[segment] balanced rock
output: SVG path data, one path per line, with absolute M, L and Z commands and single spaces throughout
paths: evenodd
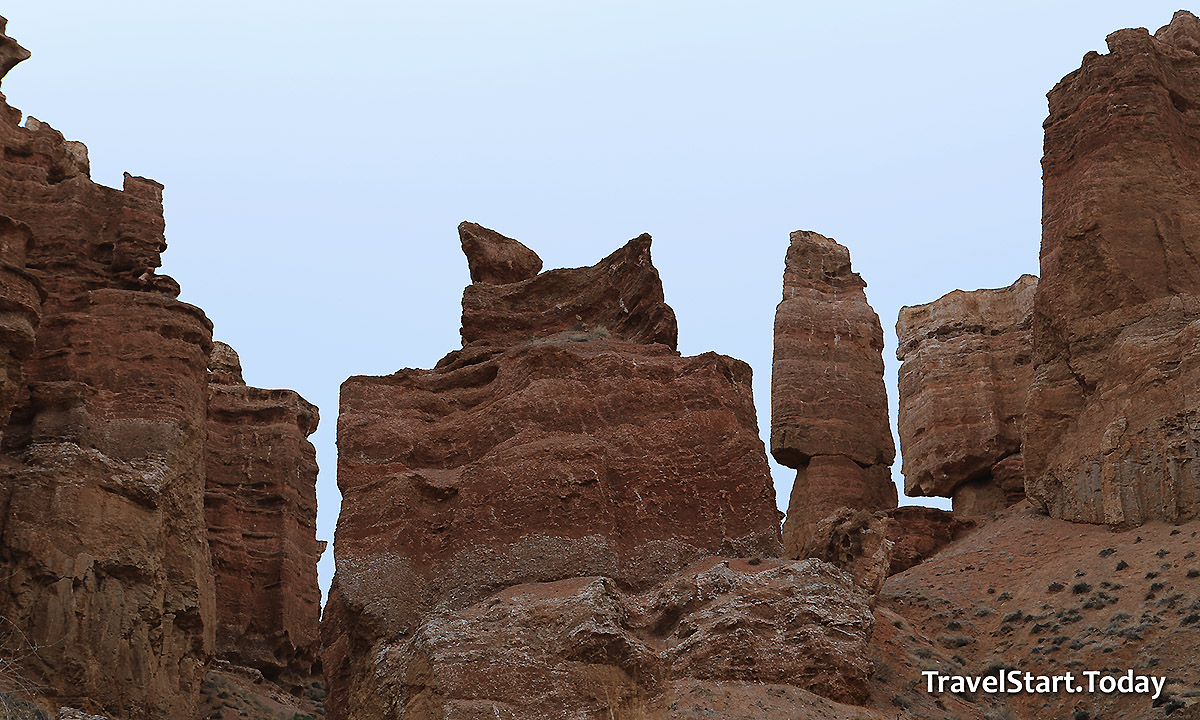
M 896 507 L 897 494 L 888 469 L 894 457 L 894 446 L 888 421 L 886 392 L 883 380 L 883 334 L 879 319 L 866 300 L 863 278 L 852 271 L 848 249 L 830 239 L 810 231 L 792 232 L 785 262 L 783 298 L 776 311 L 772 373 L 772 411 L 771 452 L 777 461 L 797 470 L 784 530 L 785 550 L 790 557 L 800 557 L 817 523 L 845 506 L 854 510 L 884 510 Z
M 1021 452 L 1026 400 L 1033 374 L 1031 326 L 1036 277 L 1026 274 L 1009 287 L 968 292 L 956 290 L 929 304 L 901 308 L 896 328 L 898 339 L 897 357 L 902 363 L 899 374 L 899 430 L 906 495 L 952 497 L 956 514 L 981 515 L 1004 507 L 1024 497 L 1024 478 Z
M 1050 111 L 1045 127 L 1043 222 L 1040 281 L 1035 295 L 1033 325 L 1036 364 L 1027 413 L 1024 452 L 1027 493 L 1056 518 L 1129 526 L 1152 520 L 1178 521 L 1196 516 L 1200 500 L 1200 395 L 1193 391 L 1200 386 L 1200 147 L 1200 21 L 1182 10 L 1153 36 L 1144 29 L 1124 29 L 1108 36 L 1109 54 L 1088 53 L 1080 69 L 1066 76 L 1048 95 Z

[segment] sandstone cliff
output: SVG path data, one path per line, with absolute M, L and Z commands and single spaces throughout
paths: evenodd
M 432 370 L 402 370 L 388 377 L 352 377 L 342 387 L 338 479 L 344 498 L 335 547 L 337 571 L 322 630 L 332 718 L 606 717 L 641 711 L 687 695 L 696 683 L 728 693 L 767 681 L 849 702 L 864 700 L 869 664 L 864 655 L 873 620 L 866 597 L 843 572 L 824 563 L 780 561 L 779 521 L 762 443 L 757 434 L 748 365 L 713 353 L 683 358 L 674 350 L 675 322 L 650 259 L 650 237 L 643 234 L 593 267 L 536 272 L 541 260 L 511 239 L 468 223 L 459 230 L 475 282 L 463 293 L 463 349 L 452 352 Z
M 897 323 L 899 371 L 899 430 L 906 495 L 953 497 L 955 515 L 984 515 L 1024 498 L 1023 458 L 1021 453 L 1026 401 L 1033 374 L 1031 326 L 1036 277 L 1025 274 L 1010 287 L 966 292 L 956 290 L 929 304 L 902 308 Z
M 788 557 L 806 557 L 819 551 L 809 546 L 818 523 L 844 508 L 875 511 L 897 507 L 897 494 L 889 472 L 895 451 L 888 421 L 886 392 L 883 380 L 883 333 L 878 317 L 867 302 L 862 278 L 851 269 L 849 252 L 843 245 L 811 231 L 792 232 L 785 261 L 783 299 L 776 310 L 772 375 L 771 452 L 777 461 L 797 470 L 783 532 Z
M 52 710 L 67 706 L 129 720 L 192 717 L 218 636 L 218 618 L 238 614 L 218 606 L 204 505 L 206 477 L 221 485 L 221 448 L 205 462 L 210 436 L 229 438 L 229 404 L 218 398 L 210 417 L 209 395 L 224 396 L 220 385 L 209 385 L 212 325 L 201 310 L 177 300 L 178 284 L 156 272 L 165 245 L 161 184 L 127 174 L 121 191 L 91 181 L 86 148 L 32 117 L 27 119 L 0 98 L 0 416 L 5 421 L 0 459 L 0 657 L 0 697 L 19 691 Z M 305 550 L 288 561 L 299 569 L 272 592 L 278 605 L 260 604 L 254 610 L 274 617 L 272 630 L 307 638 L 310 665 L 317 608 L 311 524 L 286 538 L 258 538 L 262 565 L 290 552 L 286 542 L 298 542 Z M 311 519 L 312 472 L 288 477 L 296 468 L 265 465 L 245 470 L 257 484 L 290 483 L 311 503 L 300 520 Z M 0 76 L 28 54 L 4 34 L 0 19 Z M 251 523 L 291 509 L 264 503 Z M 305 599 L 307 607 L 288 614 L 294 593 Z M 276 438 L 260 432 L 255 441 L 274 444 Z M 214 535 L 226 540 L 229 528 L 221 524 Z
M 268 390 L 247 386 L 242 379 L 239 358 L 230 346 L 216 342 L 209 362 L 206 455 L 205 511 L 216 592 L 216 656 L 233 664 L 257 669 L 266 677 L 295 692 L 312 682 L 317 665 L 320 601 L 315 567 L 324 548 L 315 536 L 317 467 L 314 448 L 307 438 L 318 427 L 318 409 L 291 390 Z
M 1200 502 L 1200 468 L 1197 464 L 1200 372 L 1200 261 L 1200 34 L 1200 20 L 1183 10 L 1153 36 L 1143 29 L 1119 30 L 1108 37 L 1109 54 L 1088 53 L 1081 68 L 1065 77 L 1049 94 L 1050 113 L 1045 125 L 1043 232 L 1040 281 L 1034 303 L 1035 376 L 1029 398 L 1024 448 L 1028 494 L 1057 518 L 1130 526 L 1154 519 L 1174 521 L 1195 516 Z

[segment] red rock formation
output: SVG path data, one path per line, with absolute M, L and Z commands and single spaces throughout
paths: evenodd
M 663 691 L 672 676 L 735 681 L 770 676 L 845 698 L 861 698 L 862 659 L 848 651 L 823 672 L 780 649 L 773 633 L 734 636 L 701 606 L 683 601 L 674 611 L 651 599 L 692 580 L 666 578 L 712 556 L 772 557 L 780 551 L 778 514 L 753 407 L 748 365 L 713 353 L 684 358 L 672 349 L 676 330 L 643 235 L 594 267 L 552 271 L 505 285 L 476 283 L 464 293 L 464 349 L 451 353 L 432 370 L 402 370 L 389 377 L 353 377 L 343 385 L 339 433 L 339 483 L 344 497 L 335 548 L 337 572 L 322 630 L 333 718 L 488 716 L 497 711 L 533 717 L 589 711 L 609 693 L 612 703 Z M 761 579 L 794 566 L 759 560 L 764 566 L 744 590 L 731 589 L 730 607 L 756 596 L 786 615 L 783 587 Z M 673 657 L 661 643 L 686 622 L 696 626 L 695 649 Z M 840 575 L 837 603 L 866 603 L 847 577 Z M 737 651 L 761 659 L 758 671 L 739 664 Z M 641 615 L 659 620 L 630 621 L 631 601 Z M 865 639 L 861 622 L 847 633 Z
M 300 400 L 208 383 L 212 325 L 199 309 L 176 300 L 178 284 L 155 272 L 165 247 L 161 184 L 126 175 L 122 191 L 91 182 L 86 148 L 31 117 L 21 126 L 21 113 L 0 98 L 0 416 L 5 422 L 0 460 L 0 619 L 1 695 L 15 679 L 41 703 L 132 720 L 192 717 L 215 641 L 214 584 L 204 509 L 206 444 L 213 425 L 219 452 L 211 457 L 214 480 L 226 483 L 233 475 L 238 422 L 255 422 L 254 440 L 286 445 L 247 452 L 249 485 L 267 482 L 253 474 L 275 470 L 296 476 L 269 478 L 290 483 L 312 503 L 311 466 L 303 464 L 302 428 L 315 422 L 315 414 Z M 286 538 L 303 552 L 280 562 L 289 549 L 259 536 L 247 545 L 256 556 L 249 580 L 262 582 L 271 563 L 280 563 L 279 587 L 255 587 L 249 597 L 278 596 L 284 615 L 243 625 L 253 641 L 264 627 L 286 626 L 289 640 L 311 654 L 316 608 L 313 544 L 299 527 Z M 0 75 L 29 54 L 0 33 Z M 276 414 L 295 406 L 300 428 L 272 435 Z M 266 505 L 242 529 L 244 538 L 253 532 L 253 523 L 271 524 Z M 290 609 L 305 605 L 304 638 L 292 631 L 299 624 Z M 260 604 L 251 610 L 271 613 L 274 609 Z M 248 497 L 238 497 L 249 515 Z M 207 410 L 213 394 L 213 422 Z
M 874 620 L 863 596 L 840 571 L 814 560 L 790 562 L 767 560 L 758 565 L 712 558 L 683 570 L 642 593 L 630 593 L 606 577 L 582 577 L 512 586 L 466 608 L 441 607 L 401 646 L 387 651 L 396 670 L 386 674 L 375 717 L 435 718 L 540 717 L 643 717 L 655 705 L 675 696 L 679 687 L 701 682 L 707 689 L 771 684 L 808 686 L 833 699 L 858 702 L 866 698 L 870 664 L 865 660 L 867 642 Z M 781 713 L 758 716 L 781 719 L 801 715 Z
M 897 495 L 888 470 L 895 453 L 888 418 L 882 359 L 883 333 L 878 318 L 867 302 L 862 278 L 851 270 L 849 252 L 844 246 L 811 231 L 792 232 L 785 262 L 783 299 L 776 311 L 772 376 L 772 417 L 771 452 L 777 461 L 797 470 L 784 529 L 785 550 L 791 558 L 801 556 L 816 524 L 844 507 L 859 510 L 882 510 L 896 507 Z
M 508 346 L 569 331 L 591 333 L 636 343 L 659 343 L 675 349 L 677 340 L 677 328 L 673 310 L 665 303 L 659 276 L 650 261 L 651 236 L 643 234 L 592 267 L 551 270 L 522 281 L 496 284 L 488 280 L 474 282 L 464 290 L 461 334 L 464 346 Z M 468 255 L 473 277 L 503 254 L 522 255 L 511 246 L 515 241 L 465 222 L 463 249 Z M 530 270 L 542 262 L 524 261 L 523 268 Z M 499 276 L 493 269 L 482 276 L 492 278 Z
M 521 243 L 475 223 L 463 222 L 458 228 L 463 251 L 468 258 L 471 281 L 475 283 L 502 284 L 522 281 L 535 277 L 543 266 L 539 256 Z
M 1200 21 L 1184 10 L 1152 37 L 1145 29 L 1120 30 L 1108 36 L 1109 55 L 1087 54 L 1080 69 L 1065 77 L 1049 94 L 1050 114 L 1045 123 L 1042 272 L 1034 303 L 1035 378 L 1030 394 L 1024 450 L 1028 493 L 1055 518 L 1129 526 L 1153 519 L 1173 521 L 1194 517 L 1200 504 L 1200 433 L 1200 352 L 1200 104 Z
M 907 495 L 953 497 L 955 515 L 984 515 L 1020 500 L 1025 496 L 1021 446 L 1026 400 L 1033 373 L 1031 327 L 1033 300 L 1038 278 L 1026 274 L 1009 287 L 968 292 L 956 290 L 931 303 L 901 309 L 896 328 L 899 341 L 896 357 L 902 361 L 899 376 L 899 431 Z
M 315 538 L 317 468 L 314 448 L 305 438 L 317 429 L 318 410 L 293 391 L 256 389 L 243 383 L 238 355 L 225 344 L 215 342 L 209 366 L 205 509 L 216 591 L 216 657 L 238 665 L 254 668 L 285 687 L 296 689 L 311 682 L 317 657 L 320 600 L 315 566 L 324 548 Z
M 889 536 L 888 529 L 892 521 L 883 513 L 876 513 L 844 507 L 818 521 L 814 526 L 806 544 L 799 554 L 804 557 L 825 561 L 844 570 L 871 596 L 878 593 L 889 573 L 894 543 Z
M 5 511 L 0 528 L 0 560 L 8 570 L 0 591 L 0 617 L 21 631 L 19 641 L 39 651 L 25 654 L 21 671 L 66 705 L 103 708 L 131 719 L 186 715 L 191 711 L 212 642 L 212 580 L 202 511 L 205 378 L 212 326 L 199 310 L 173 299 L 177 287 L 170 279 L 153 275 L 164 246 L 160 185 L 127 175 L 123 192 L 91 183 L 84 148 L 32 118 L 21 128 L 19 111 L 0 104 L 0 215 L 4 216 L 5 261 L 14 266 L 27 242 L 26 271 L 46 289 L 35 345 L 26 363 L 7 431 L 0 491 Z M 13 316 L 28 321 L 30 303 L 17 301 Z M 25 353 L 25 346 L 14 342 L 8 355 Z
M 975 526 L 975 522 L 958 518 L 946 511 L 937 508 L 916 506 L 902 506 L 889 513 L 890 522 L 887 526 L 887 536 L 893 543 L 889 574 L 900 573 L 929 559 L 950 543 L 964 536 Z

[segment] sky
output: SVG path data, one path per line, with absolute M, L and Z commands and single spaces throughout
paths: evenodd
M 547 268 L 591 265 L 643 231 L 654 235 L 653 258 L 679 322 L 679 348 L 686 356 L 713 350 L 750 362 L 761 430 L 768 431 L 773 322 L 790 230 L 815 230 L 846 245 L 885 330 L 886 377 L 893 425 L 896 409 L 895 321 L 900 306 L 927 303 L 954 289 L 1000 287 L 1038 269 L 1042 134 L 1047 92 L 1115 29 L 1166 25 L 1179 5 L 1159 2 L 799 2 L 438 0 L 427 2 L 211 0 L 202 4 L 138 0 L 8 0 L 8 33 L 34 54 L 2 81 L 9 103 L 89 146 L 93 180 L 120 188 L 123 171 L 164 182 L 168 248 L 160 270 L 182 283 L 182 300 L 202 307 L 215 324 L 214 336 L 239 351 L 248 384 L 295 389 L 321 408 L 322 424 L 312 439 L 318 451 L 318 538 L 333 540 L 338 504 L 335 435 L 339 385 L 347 376 L 429 366 L 458 346 L 461 290 L 470 280 L 455 228 L 467 219 L 523 241 L 541 255 Z M 785 510 L 794 472 L 773 464 L 779 506 Z M 331 550 L 318 566 L 323 590 L 334 573 Z M 948 500 L 902 497 L 900 503 L 948 506 Z M 902 487 L 899 457 L 892 473 Z

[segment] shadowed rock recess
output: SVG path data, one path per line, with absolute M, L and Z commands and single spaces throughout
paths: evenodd
M 52 712 L 66 706 L 128 720 L 192 717 L 215 649 L 227 655 L 221 619 L 240 614 L 222 604 L 230 577 L 214 571 L 210 543 L 221 562 L 231 559 L 223 548 L 234 535 L 256 534 L 255 561 L 248 564 L 257 577 L 237 589 L 238 601 L 269 618 L 262 636 L 274 638 L 230 655 L 270 676 L 280 675 L 282 665 L 307 682 L 312 674 L 318 602 L 312 471 L 295 474 L 285 458 L 242 470 L 247 484 L 292 486 L 304 500 L 289 507 L 266 497 L 253 512 L 260 527 L 225 525 L 249 520 L 217 512 L 222 524 L 211 532 L 205 517 L 206 481 L 211 491 L 229 481 L 234 463 L 210 437 L 235 437 L 231 417 L 250 414 L 249 398 L 226 398 L 227 391 L 209 382 L 212 325 L 200 309 L 179 301 L 176 281 L 156 273 L 165 244 L 161 184 L 126 174 L 122 191 L 91 182 L 86 148 L 32 117 L 21 126 L 21 113 L 0 98 L 0 404 L 5 422 L 0 463 L 0 637 L 0 708 L 23 692 Z M 297 447 L 315 423 L 315 411 L 297 398 L 307 414 L 285 444 L 262 432 L 255 439 L 284 457 L 293 451 L 311 464 L 311 450 Z M 0 74 L 30 55 L 0 31 Z M 271 571 L 271 556 L 289 556 L 290 572 Z M 271 536 L 275 522 L 302 527 Z M 247 510 L 258 500 L 242 495 L 235 501 Z
M 762 441 L 758 437 L 748 365 L 714 353 L 682 358 L 675 350 L 676 325 L 650 257 L 650 237 L 643 234 L 592 267 L 553 270 L 504 284 L 481 279 L 463 292 L 463 346 L 429 370 L 402 370 L 387 377 L 352 377 L 342 386 L 338 481 L 344 497 L 335 546 L 337 570 L 322 629 L 331 718 L 631 717 L 687 692 L 680 683 L 699 682 L 724 695 L 759 683 L 775 683 L 845 701 L 864 700 L 869 664 L 864 653 L 873 622 L 866 597 L 843 572 L 825 563 L 781 561 L 779 517 Z M 471 268 L 486 268 L 496 256 L 532 258 L 501 235 L 466 223 L 460 229 Z

